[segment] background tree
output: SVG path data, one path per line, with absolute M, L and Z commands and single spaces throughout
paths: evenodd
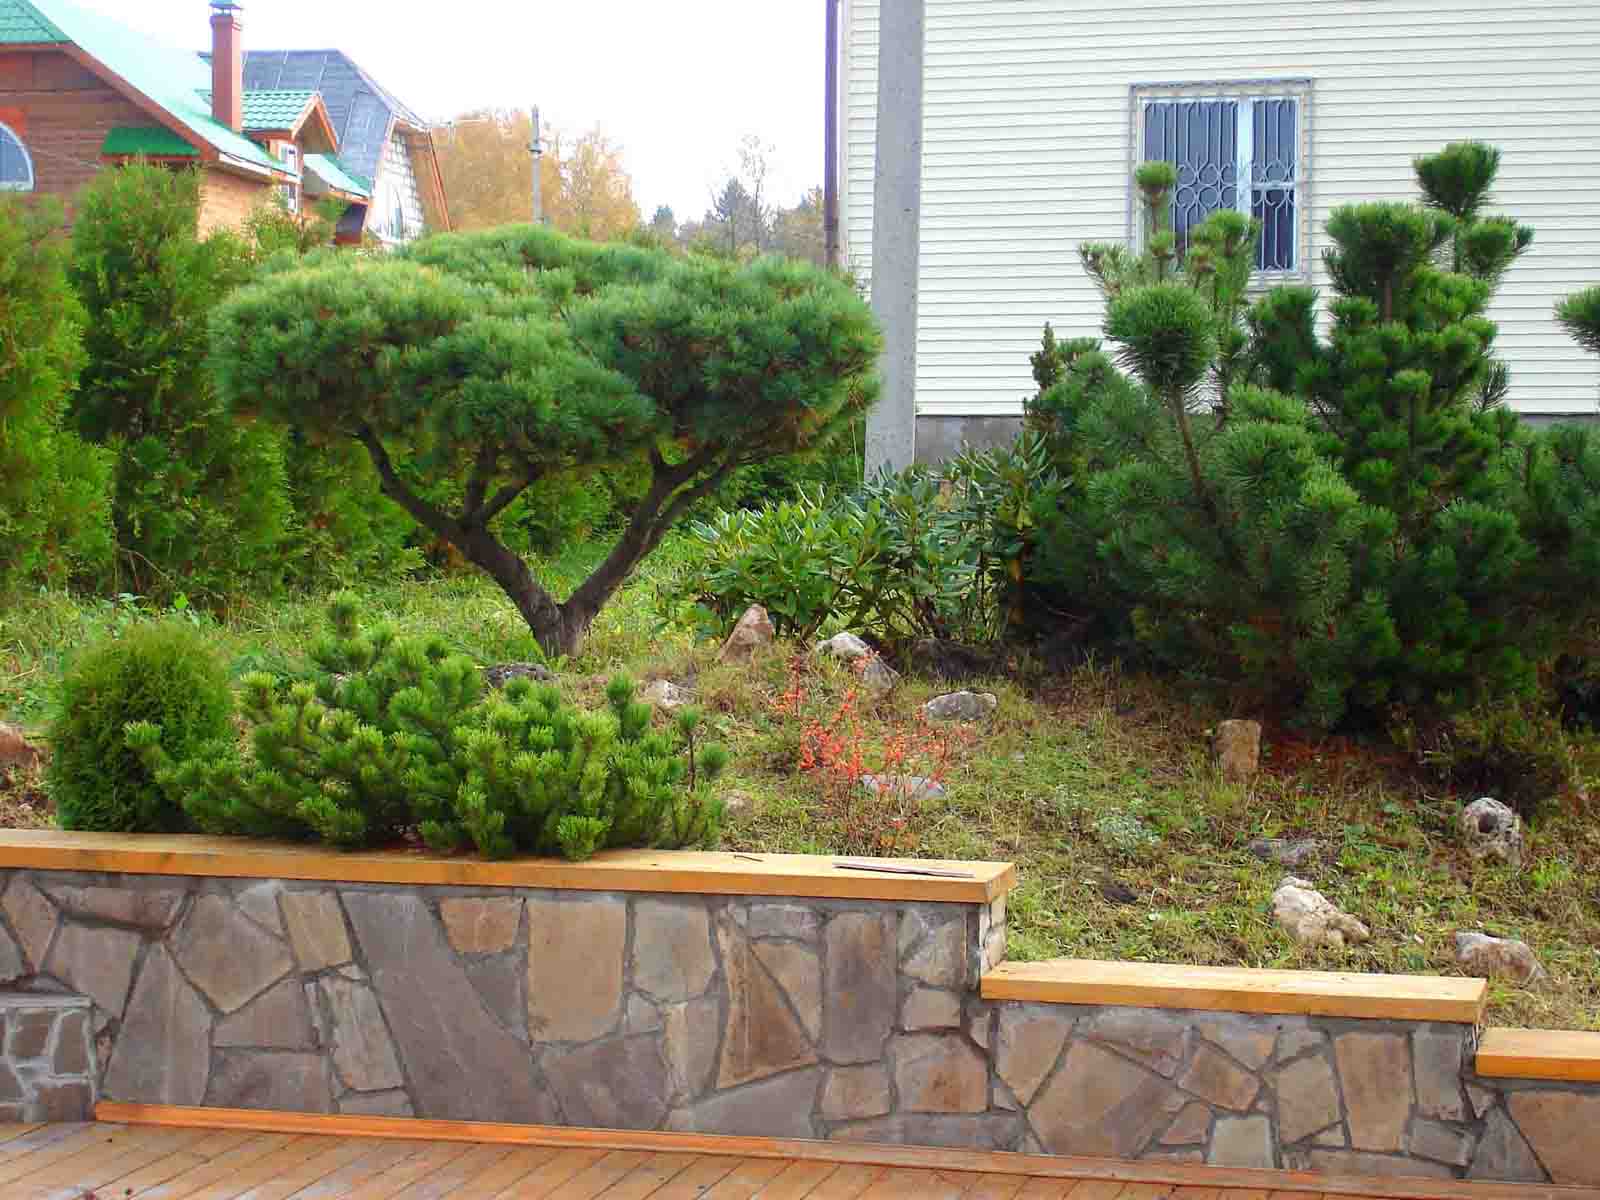
M 677 233 L 677 223 L 672 208 L 666 205 L 661 205 L 656 209 L 649 226 L 650 230 L 665 242 L 670 242 L 676 239 Z
M 206 370 L 207 323 L 212 311 L 254 268 L 247 244 L 231 232 L 198 237 L 199 173 L 137 164 L 99 173 L 80 195 L 73 232 L 70 278 L 86 310 L 84 369 L 69 412 L 81 436 L 116 449 L 113 510 L 123 590 L 161 597 L 181 590 L 194 595 L 218 594 L 279 581 L 290 519 L 279 430 L 236 423 Z
M 529 220 L 531 209 L 531 122 L 528 112 L 513 110 L 479 110 L 456 117 L 436 136 L 440 166 L 451 201 L 453 222 L 459 230 L 473 230 Z M 621 237 L 639 225 L 640 217 L 621 148 L 597 126 L 575 138 L 547 128 L 540 162 L 542 202 L 547 222 L 562 231 L 599 240 Z
M 767 259 L 743 266 L 624 245 L 599 245 L 527 227 L 426 239 L 386 262 L 344 258 L 279 273 L 236 294 L 217 313 L 213 346 L 221 389 L 233 402 L 331 441 L 353 441 L 366 449 L 386 493 L 418 523 L 497 581 L 549 655 L 573 653 L 603 605 L 689 508 L 737 470 L 787 453 L 824 453 L 876 396 L 875 361 L 881 343 L 869 310 L 846 283 L 806 265 Z M 498 533 L 497 519 L 540 480 L 570 470 L 641 470 L 644 490 L 609 554 L 565 600 L 558 601 Z
M 35 580 L 59 583 L 81 573 L 95 573 L 110 566 L 112 542 L 109 509 L 110 462 L 105 452 L 85 444 L 63 423 L 67 402 L 83 362 L 81 339 L 84 313 L 67 283 L 65 245 L 59 234 L 63 215 L 59 203 L 47 197 L 34 206 L 0 193 L 0 588 Z
M 775 252 L 825 267 L 825 240 L 823 226 L 822 188 L 811 188 L 793 209 L 775 209 L 772 228 L 772 248 Z

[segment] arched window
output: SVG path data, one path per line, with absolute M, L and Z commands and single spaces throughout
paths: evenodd
M 6 124 L 0 123 L 0 190 L 21 191 L 32 191 L 34 187 L 34 176 L 32 160 L 20 138 Z

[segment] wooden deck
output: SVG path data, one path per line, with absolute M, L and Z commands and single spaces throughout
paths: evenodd
M 0 1198 L 19 1200 L 463 1200 L 505 1197 L 520 1200 L 948 1200 L 1317 1200 L 1346 1194 L 1414 1200 L 1595 1200 L 1600 1190 L 1543 1186 L 1481 1185 L 1421 1180 L 1354 1181 L 1176 1165 L 1119 1164 L 987 1153 L 785 1142 L 654 1134 L 667 1149 L 639 1148 L 639 1136 L 571 1130 L 551 1145 L 467 1140 L 458 1134 L 434 1140 L 350 1133 L 301 1133 L 238 1128 L 103 1123 L 0 1126 Z M 751 1152 L 719 1151 L 719 1144 L 747 1146 Z

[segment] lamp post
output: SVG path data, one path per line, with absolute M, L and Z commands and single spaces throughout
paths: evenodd
M 532 199 L 533 221 L 537 226 L 543 224 L 541 181 L 541 160 L 543 151 L 539 108 L 536 103 L 531 109 L 531 142 L 529 146 L 532 157 Z

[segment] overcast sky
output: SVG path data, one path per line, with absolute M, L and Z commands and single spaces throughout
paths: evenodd
M 702 216 L 712 187 L 734 166 L 739 138 L 753 132 L 774 145 L 777 198 L 787 205 L 822 180 L 823 0 L 377 0 L 245 0 L 243 20 L 246 49 L 335 47 L 346 52 L 388 89 L 427 118 L 437 120 L 478 107 L 540 105 L 546 122 L 577 132 L 598 122 L 622 147 L 646 221 L 659 203 L 671 204 L 679 220 Z M 76 0 L 174 45 L 203 49 L 210 45 L 207 0 Z

